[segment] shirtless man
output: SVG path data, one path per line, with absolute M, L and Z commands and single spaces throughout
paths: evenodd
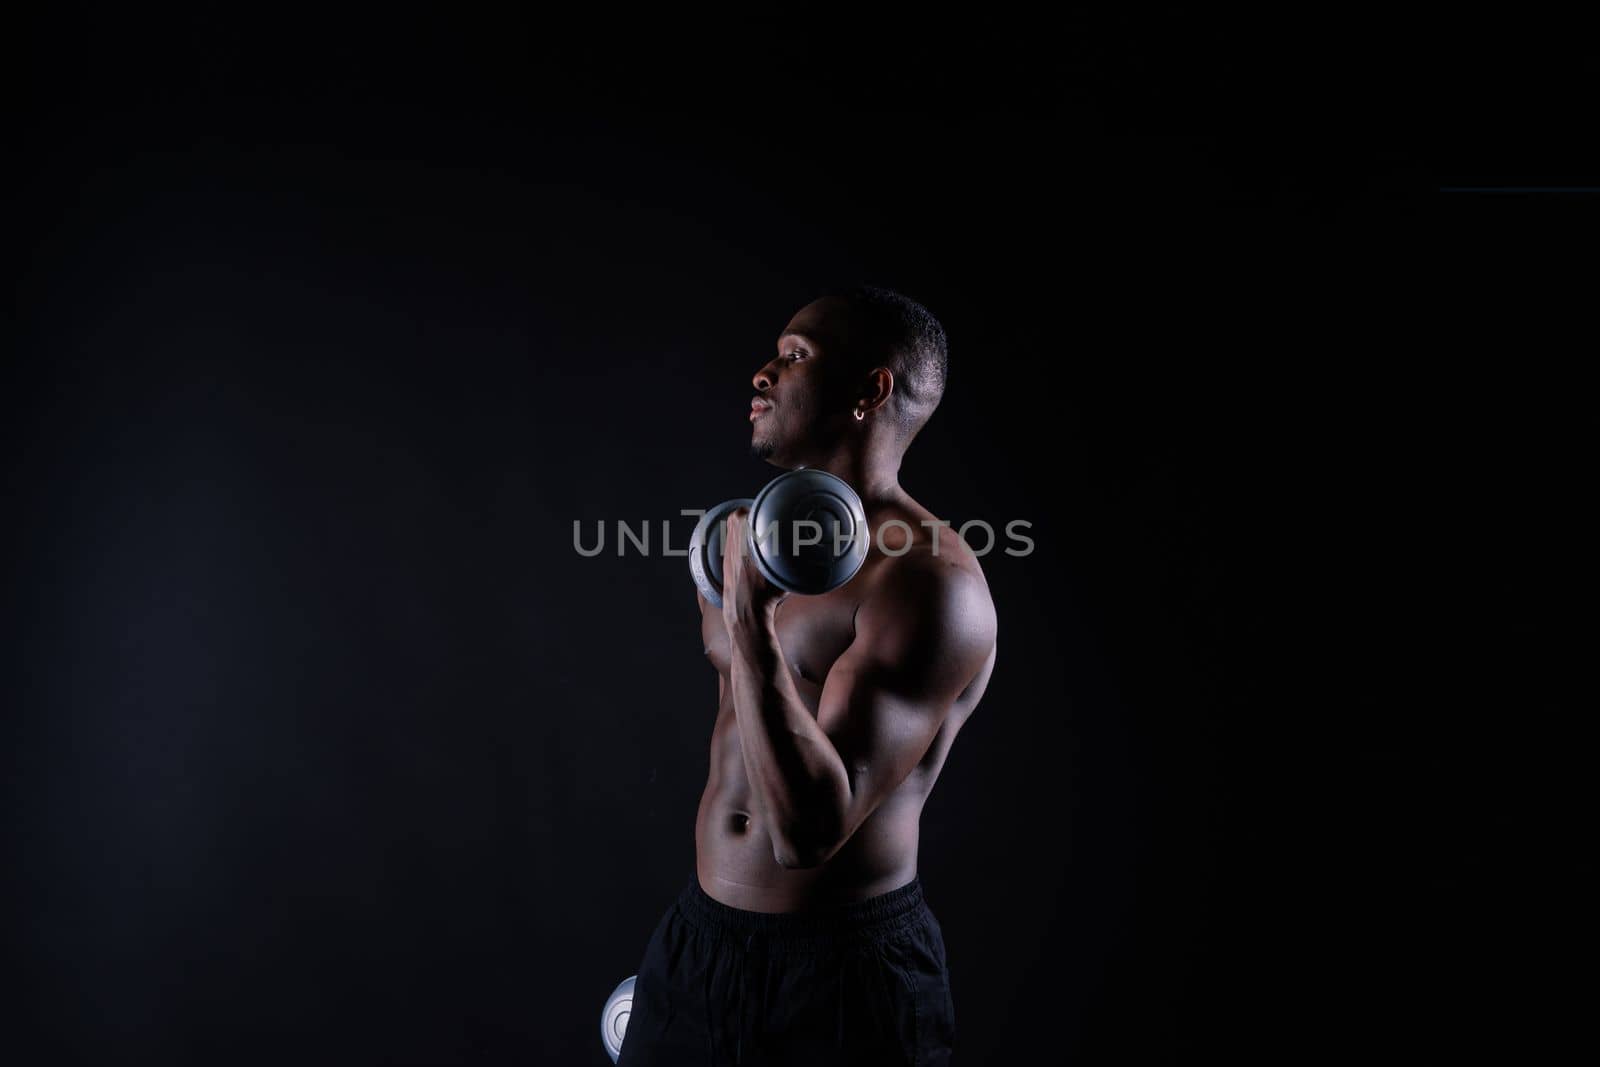
M 777 354 L 753 376 L 752 452 L 779 468 L 814 467 L 844 478 L 861 496 L 873 540 L 855 578 L 822 596 L 789 595 L 766 582 L 747 555 L 742 508 L 728 518 L 721 610 L 699 597 L 704 648 L 720 679 L 718 712 L 711 739 L 710 772 L 696 820 L 696 876 L 657 924 L 640 967 L 620 1063 L 624 1067 L 664 1064 L 941 1064 L 949 1060 L 955 1025 L 942 932 L 923 897 L 917 870 L 920 813 L 957 734 L 983 694 L 996 658 L 996 617 L 979 561 L 966 545 L 897 483 L 902 455 L 941 399 L 947 344 L 940 324 L 920 305 L 886 289 L 859 287 L 831 292 L 797 312 L 777 339 Z

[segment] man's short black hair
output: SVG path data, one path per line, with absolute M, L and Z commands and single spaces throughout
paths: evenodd
M 941 399 L 947 379 L 948 353 L 946 334 L 941 324 L 923 305 L 898 292 L 878 286 L 862 284 L 830 289 L 824 296 L 844 303 L 852 326 L 852 334 L 862 342 L 854 355 L 867 366 L 885 365 L 894 375 L 897 401 L 891 405 L 897 413 L 901 431 L 908 440 L 922 427 Z

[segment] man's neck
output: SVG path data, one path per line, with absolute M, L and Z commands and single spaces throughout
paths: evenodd
M 881 447 L 877 451 L 840 449 L 828 455 L 814 457 L 799 465 L 825 471 L 846 481 L 861 497 L 864 505 L 870 509 L 876 505 L 899 500 L 904 494 L 898 483 L 900 454 Z

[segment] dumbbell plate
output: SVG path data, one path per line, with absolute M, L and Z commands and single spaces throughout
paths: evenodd
M 747 528 L 750 552 L 764 578 L 788 592 L 815 595 L 840 587 L 856 575 L 865 560 L 871 539 L 861 499 L 845 481 L 822 470 L 801 468 L 775 478 L 762 489 L 751 506 L 751 517 Z M 817 538 L 821 538 L 809 546 L 803 542 Z
M 692 577 L 702 596 L 713 606 L 718 608 L 722 606 L 721 587 L 724 522 L 728 514 L 740 507 L 750 508 L 754 502 L 749 498 L 740 498 L 723 502 L 705 513 L 697 523 L 689 542 L 689 562 Z
M 614 1063 L 619 1059 L 622 1046 L 631 1011 L 631 1003 L 635 986 L 636 976 L 626 979 L 617 986 L 608 999 L 602 1014 L 601 1027 L 602 1039 L 607 1052 Z

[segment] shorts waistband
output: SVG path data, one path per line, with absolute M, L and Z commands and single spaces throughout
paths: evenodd
M 858 901 L 795 912 L 769 913 L 734 908 L 710 897 L 700 886 L 697 877 L 692 877 L 675 904 L 686 922 L 700 929 L 723 935 L 743 937 L 759 935 L 782 941 L 830 940 L 848 936 L 883 936 L 900 930 L 920 920 L 926 907 L 921 881 L 916 877 L 899 888 Z

